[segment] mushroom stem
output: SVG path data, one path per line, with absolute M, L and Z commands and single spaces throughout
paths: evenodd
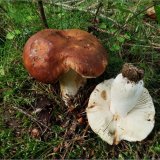
M 118 75 L 117 76 L 114 80 L 111 86 L 111 104 L 110 109 L 112 113 L 120 116 L 123 117 L 127 116 L 128 113 L 134 108 L 137 103 L 139 99 L 139 98 L 143 92 L 144 87 L 143 86 L 143 80 L 142 80 L 144 72 L 143 71 L 143 70 L 137 68 L 130 64 L 127 63 L 123 65 L 122 73 Z
M 78 74 L 74 71 L 70 69 L 70 70 L 61 77 L 59 81 L 60 81 L 60 86 L 62 97 L 62 98 L 64 101 L 67 106 L 69 101 L 73 96 L 75 96 L 76 95 L 80 87 L 83 87 L 86 81 L 86 78 L 83 77 Z

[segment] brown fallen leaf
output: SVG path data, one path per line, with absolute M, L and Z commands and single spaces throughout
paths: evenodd
M 33 128 L 31 132 L 32 139 L 33 138 L 39 138 L 40 134 L 39 130 L 37 128 Z
M 156 19 L 156 14 L 154 6 L 152 7 L 148 9 L 147 8 L 146 14 L 152 19 Z
M 81 126 L 84 122 L 84 119 L 81 117 L 77 119 L 78 122 Z
M 56 153 L 59 151 L 62 146 L 62 144 L 59 144 L 59 145 L 53 148 L 53 152 Z

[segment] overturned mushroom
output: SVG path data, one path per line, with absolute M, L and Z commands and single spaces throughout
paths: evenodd
M 90 97 L 88 106 L 86 110 L 89 123 L 94 132 L 98 134 L 103 140 L 110 144 L 118 144 L 121 140 L 134 141 L 140 141 L 146 138 L 152 130 L 154 126 L 154 121 L 155 111 L 152 99 L 147 89 L 143 87 L 143 71 L 135 67 L 130 64 L 125 64 L 123 67 L 122 72 L 114 79 L 105 80 L 105 81 L 96 86 L 95 90 L 92 93 Z
M 37 80 L 46 83 L 55 83 L 58 79 L 60 82 L 60 86 L 62 94 L 63 99 L 67 105 L 69 98 L 75 95 L 80 87 L 82 87 L 86 81 L 86 78 L 95 78 L 103 73 L 108 62 L 107 61 L 106 52 L 104 48 L 96 37 L 92 35 L 87 32 L 81 30 L 75 29 L 61 30 L 47 29 L 39 32 L 32 36 L 27 42 L 24 48 L 23 57 L 24 64 L 29 73 Z

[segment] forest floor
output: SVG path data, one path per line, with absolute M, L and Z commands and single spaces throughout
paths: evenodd
M 118 158 L 123 159 L 143 159 L 160 158 L 160 62 L 160 27 L 156 19 L 152 19 L 146 15 L 146 9 L 153 5 L 151 0 L 144 1 L 140 0 L 127 1 L 119 0 L 114 2 L 110 0 L 106 1 L 102 1 L 102 6 L 93 0 L 77 1 L 62 1 L 61 3 L 57 1 L 53 2 L 44 3 L 44 7 L 49 28 L 63 29 L 72 28 L 77 28 L 88 31 L 95 35 L 102 43 L 106 49 L 109 57 L 109 63 L 104 74 L 95 79 L 89 79 L 84 89 L 80 90 L 73 101 L 71 106 L 67 107 L 61 99 L 58 83 L 50 85 L 39 83 L 28 74 L 23 65 L 22 54 L 24 45 L 29 37 L 40 30 L 44 28 L 39 12 L 36 1 L 20 1 L 0 1 L 0 147 L 0 158 L 7 159 L 32 159 L 49 159 L 53 158 L 68 159 L 114 159 Z M 89 96 L 97 84 L 106 79 L 115 77 L 120 71 L 122 66 L 126 61 L 144 69 L 145 73 L 144 80 L 145 86 L 149 91 L 153 99 L 156 111 L 155 120 L 155 127 L 149 136 L 141 142 L 132 142 L 123 141 L 116 145 L 111 146 L 99 138 L 91 129 L 88 124 L 85 111 L 88 102 Z M 41 108 L 41 111 L 36 114 L 37 108 Z

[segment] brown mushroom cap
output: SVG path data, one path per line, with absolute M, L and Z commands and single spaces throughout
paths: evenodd
M 53 83 L 64 73 L 71 69 L 75 70 L 79 74 L 84 77 L 89 77 L 93 78 L 101 75 L 104 71 L 107 64 L 108 64 L 107 59 L 107 54 L 104 48 L 96 37 L 89 33 L 85 31 L 75 29 L 61 30 L 47 29 L 41 31 L 30 37 L 26 44 L 24 48 L 23 54 L 23 58 L 24 64 L 29 73 L 36 79 L 42 82 L 47 83 Z

